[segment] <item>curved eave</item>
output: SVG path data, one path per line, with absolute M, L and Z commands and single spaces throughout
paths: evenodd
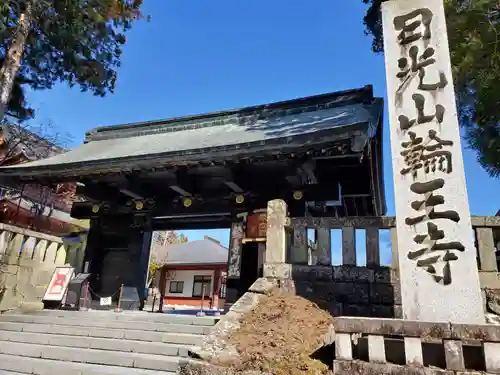
M 146 169 L 182 166 L 205 161 L 216 161 L 260 155 L 292 152 L 309 147 L 315 147 L 335 141 L 348 140 L 358 137 L 366 139 L 376 136 L 383 107 L 382 99 L 373 98 L 370 102 L 357 103 L 306 112 L 300 112 L 280 117 L 264 117 L 249 124 L 231 123 L 194 128 L 190 126 L 173 131 L 169 128 L 148 130 L 136 136 L 115 137 L 92 141 L 82 145 L 72 151 L 49 158 L 25 164 L 0 168 L 0 177 L 9 178 L 25 181 L 78 177 L 112 173 L 128 172 Z

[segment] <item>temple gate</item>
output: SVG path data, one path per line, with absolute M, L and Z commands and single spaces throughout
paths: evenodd
M 263 263 L 270 255 L 266 250 L 265 227 L 276 225 L 262 220 L 262 210 L 266 211 L 269 201 L 280 199 L 287 203 L 287 212 L 293 217 L 381 216 L 385 214 L 385 203 L 382 179 L 382 99 L 373 97 L 372 86 L 362 88 L 228 111 L 172 119 L 97 128 L 86 134 L 85 144 L 65 154 L 34 162 L 2 169 L 2 175 L 19 183 L 36 183 L 47 184 L 64 181 L 78 181 L 78 195 L 85 197 L 85 201 L 73 203 L 72 216 L 79 219 L 91 219 L 91 224 L 83 267 L 92 274 L 91 285 L 94 291 L 103 295 L 111 295 L 121 284 L 137 289 L 138 298 L 143 297 L 148 269 L 151 234 L 153 230 L 232 228 L 228 263 L 227 298 L 230 302 L 238 298 L 263 272 Z M 298 263 L 331 264 L 330 248 L 325 240 L 329 235 L 329 228 L 318 228 L 315 235 L 321 247 L 314 250 L 314 261 L 306 244 L 307 234 L 302 230 L 293 234 L 293 246 L 283 255 Z M 286 232 L 278 241 L 290 241 L 291 232 Z

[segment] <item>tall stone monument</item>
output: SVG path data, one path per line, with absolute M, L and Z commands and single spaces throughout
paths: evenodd
M 403 315 L 404 319 L 438 322 L 471 323 L 484 323 L 484 315 L 463 164 L 443 0 L 391 0 L 383 3 L 382 8 L 388 96 L 390 131 L 394 183 Z

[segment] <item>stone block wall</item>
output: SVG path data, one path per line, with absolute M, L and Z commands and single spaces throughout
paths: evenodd
M 399 318 L 401 314 L 401 299 L 399 279 L 396 272 L 389 267 L 376 267 L 372 268 L 352 266 L 308 266 L 285 264 L 265 264 L 264 276 L 273 279 L 293 281 L 295 293 L 316 303 L 324 309 L 329 311 L 333 316 L 357 316 L 362 317 Z
M 67 243 L 58 237 L 40 233 L 0 223 L 0 312 L 17 308 L 26 303 L 36 303 L 41 301 L 54 271 L 57 266 L 65 265 L 67 261 L 73 266 L 81 264 L 84 249 L 83 242 Z
M 46 289 L 50 281 L 56 266 L 56 263 L 45 263 L 32 260 L 23 259 L 16 261 L 6 259 L 0 263 L 0 311 L 5 311 L 19 307 L 26 302 L 41 302 Z

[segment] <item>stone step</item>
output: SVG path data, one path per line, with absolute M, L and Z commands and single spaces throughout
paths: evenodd
M 22 374 L 45 375 L 92 375 L 96 374 L 103 375 L 175 375 L 175 372 L 171 371 L 166 372 L 153 370 L 146 370 L 122 367 L 98 365 L 92 364 L 58 361 L 45 359 L 24 357 L 22 359 L 16 356 L 0 354 L 0 375 L 18 375 Z
M 67 362 L 94 364 L 110 366 L 118 366 L 131 368 L 153 370 L 171 372 L 176 372 L 179 362 L 182 358 L 174 356 L 164 356 L 148 354 L 123 352 L 116 352 L 103 350 L 76 348 L 61 347 L 49 345 L 30 344 L 0 341 L 0 354 L 15 356 L 35 358 Z M 20 371 L 19 369 L 5 368 L 1 369 Z M 18 358 L 18 362 L 23 362 L 25 358 L 22 359 Z
M 63 326 L 86 329 L 91 328 L 121 329 L 171 333 L 208 334 L 211 328 L 210 326 L 198 325 L 172 324 L 167 324 L 151 322 L 119 321 L 110 321 L 95 319 L 76 319 L 67 317 L 63 318 L 39 317 L 28 315 L 0 315 L 0 330 L 4 324 L 21 324 Z
M 7 331 L 0 331 L 0 341 L 33 344 L 67 347 L 116 351 L 171 356 L 188 357 L 188 350 L 193 346 L 189 345 L 150 342 L 127 340 L 123 340 L 62 335 L 50 334 L 42 334 L 25 332 Z
M 170 324 L 199 325 L 212 326 L 221 318 L 212 316 L 198 317 L 194 315 L 188 315 L 144 312 L 136 311 L 124 311 L 117 313 L 113 311 L 99 311 L 95 310 L 87 311 L 44 310 L 22 315 L 15 311 L 5 313 L 0 315 L 0 318 L 16 315 L 21 315 L 33 317 L 40 317 L 82 319 L 88 319 L 106 321 L 117 321 L 138 322 L 159 323 Z
M 193 345 L 199 345 L 204 335 L 196 334 L 175 332 L 160 332 L 132 329 L 127 328 L 126 326 L 121 329 L 95 327 L 75 326 L 27 323 L 0 321 L 0 331 L 7 331 L 26 332 L 42 334 L 49 334 L 73 336 L 127 340 L 154 342 L 159 342 L 176 344 Z

